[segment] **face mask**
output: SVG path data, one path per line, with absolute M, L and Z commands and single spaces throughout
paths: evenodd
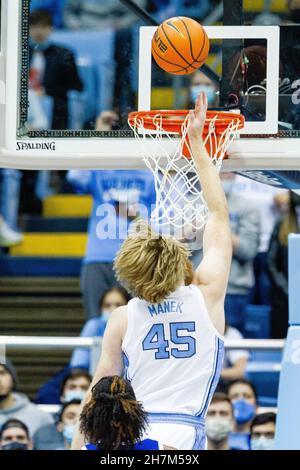
M 106 322 L 107 322 L 111 314 L 111 312 L 106 311 L 102 311 L 102 313 L 101 317 L 105 323 Z
M 227 197 L 231 192 L 232 190 L 232 181 L 228 180 L 222 180 L 222 186 L 224 191 Z
M 206 420 L 206 433 L 209 439 L 215 442 L 220 442 L 226 438 L 227 438 L 230 432 L 232 432 L 233 428 L 233 424 L 231 420 L 230 419 L 213 417 L 208 417 Z
M 73 424 L 67 424 L 69 425 L 64 425 L 63 435 L 66 440 L 67 440 L 68 444 L 71 444 L 75 431 L 75 425 Z
M 65 392 L 64 403 L 67 403 L 73 400 L 83 400 L 85 396 L 85 392 L 81 390 L 73 390 Z
M 251 439 L 251 450 L 273 450 L 274 446 L 275 439 L 273 438 L 267 438 L 264 436 L 260 436 L 262 437 Z
M 28 450 L 27 444 L 18 442 L 12 442 L 10 443 L 5 445 L 1 447 L 1 450 Z
M 194 103 L 198 97 L 201 92 L 205 92 L 207 97 L 208 103 L 208 105 L 210 105 L 214 102 L 215 98 L 215 90 L 213 86 L 211 85 L 195 85 L 191 87 L 190 95 L 191 99 L 191 101 Z
M 241 399 L 234 402 L 233 401 L 234 416 L 238 424 L 244 424 L 252 420 L 255 416 L 256 411 L 254 405 L 249 403 L 245 400 Z

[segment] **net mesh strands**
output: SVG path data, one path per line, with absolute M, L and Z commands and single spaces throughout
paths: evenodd
M 179 233 L 180 238 L 190 232 L 201 230 L 205 225 L 209 212 L 199 183 L 199 179 L 194 161 L 192 157 L 187 132 L 189 113 L 188 109 L 177 111 L 155 111 L 130 113 L 128 120 L 130 126 L 134 133 L 135 137 L 142 147 L 144 163 L 151 170 L 154 177 L 156 196 L 156 205 L 151 215 L 151 223 L 160 227 L 169 227 L 173 234 Z M 238 130 L 244 126 L 244 116 L 234 113 L 208 111 L 203 132 L 203 140 L 206 148 L 217 170 L 220 171 L 224 157 L 230 144 L 234 138 Z M 155 146 L 147 146 L 149 139 L 154 142 Z M 172 142 L 172 147 L 168 147 L 168 141 Z M 172 153 L 168 150 L 172 148 Z

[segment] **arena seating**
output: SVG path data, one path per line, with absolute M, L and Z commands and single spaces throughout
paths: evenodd
M 25 234 L 24 243 L 11 249 L 9 255 L 1 256 L 0 271 L 0 313 L 1 335 L 63 336 L 78 336 L 85 319 L 83 311 L 79 285 L 80 269 L 85 246 L 88 216 L 91 209 L 91 200 L 88 196 L 57 195 L 45 199 L 42 217 L 35 216 L 23 218 L 22 225 Z M 39 386 L 51 377 L 68 363 L 71 353 L 62 351 L 33 351 L 20 349 L 9 354 L 17 368 L 22 386 L 21 390 L 33 399 Z

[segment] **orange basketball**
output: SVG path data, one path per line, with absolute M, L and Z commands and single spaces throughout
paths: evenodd
M 164 70 L 172 74 L 179 75 L 189 74 L 193 72 L 203 65 L 208 55 L 210 46 L 208 37 L 203 27 L 196 21 L 187 17 L 173 17 L 163 22 L 157 29 L 152 40 L 152 54 L 157 64 Z

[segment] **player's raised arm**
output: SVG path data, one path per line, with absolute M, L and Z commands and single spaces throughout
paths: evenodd
M 203 245 L 203 259 L 196 272 L 196 281 L 203 292 L 210 315 L 215 325 L 221 333 L 223 333 L 224 323 L 223 306 L 228 280 L 231 262 L 232 250 L 232 242 L 229 221 L 229 216 L 227 202 L 218 172 L 207 152 L 204 144 L 202 136 L 207 109 L 207 99 L 205 93 L 201 93 L 196 102 L 195 109 L 190 114 L 188 128 L 188 135 L 193 158 L 195 162 L 204 196 L 206 202 L 209 210 L 209 218 L 204 230 Z
M 123 330 L 126 330 L 126 311 L 127 307 L 125 306 L 117 309 L 113 312 L 108 322 L 103 339 L 100 359 L 96 371 L 89 389 L 86 394 L 85 398 L 82 402 L 81 406 L 81 410 L 91 397 L 91 389 L 100 379 L 106 376 L 111 376 L 115 375 L 122 376 L 123 372 L 123 365 L 122 348 L 121 348 L 123 336 Z M 78 422 L 72 444 L 72 450 L 80 450 L 84 444 L 84 439 L 79 430 L 79 424 Z

